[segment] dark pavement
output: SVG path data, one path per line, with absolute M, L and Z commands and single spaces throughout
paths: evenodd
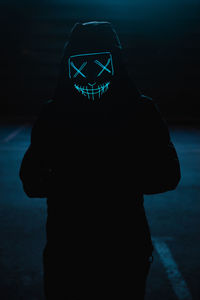
M 182 174 L 182 178 L 177 190 L 166 193 L 150 196 L 145 196 L 145 206 L 155 246 L 154 259 L 148 280 L 146 300 L 183 300 L 200 299 L 199 279 L 200 275 L 200 244 L 199 240 L 200 228 L 200 221 L 199 217 L 200 209 L 200 129 L 188 127 L 173 127 L 170 131 L 180 159 Z M 1 238 L 0 249 L 0 300 L 43 300 L 42 279 L 42 253 L 45 242 L 45 230 L 46 208 L 45 199 L 30 199 L 24 194 L 18 174 L 20 165 L 23 155 L 29 144 L 31 124 L 0 124 L 0 131 L 0 234 Z

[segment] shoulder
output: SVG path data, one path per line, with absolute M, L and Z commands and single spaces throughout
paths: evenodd
M 157 105 L 153 99 L 150 97 L 142 94 L 138 97 L 137 102 L 137 108 L 140 114 L 141 113 L 143 115 L 150 115 L 156 113 L 160 113 Z
M 157 115 L 158 117 L 158 114 L 161 118 L 161 113 L 159 108 L 157 104 L 151 97 L 141 94 L 138 101 L 139 105 L 139 106 L 144 113 L 149 114 Z
M 147 126 L 145 127 L 149 129 L 147 130 L 152 130 L 152 132 L 161 132 L 164 136 L 168 136 L 168 126 L 166 121 L 164 117 L 163 117 L 157 104 L 152 98 L 144 95 L 141 95 L 140 98 L 139 103 L 140 101 L 140 110 L 141 114 L 140 114 L 142 122 Z
M 140 106 L 145 108 L 147 109 L 153 107 L 157 106 L 156 105 L 155 102 L 151 97 L 141 94 L 138 100 Z
M 55 109 L 55 101 L 52 99 L 48 99 L 50 100 L 45 101 L 43 104 L 39 117 L 43 115 L 49 114 L 53 112 Z
M 52 119 L 55 112 L 55 104 L 54 100 L 50 100 L 52 99 L 45 101 L 43 104 L 39 114 L 38 115 L 34 124 L 33 125 L 32 130 L 32 134 L 33 136 L 40 133 L 40 132 L 42 133 L 49 124 L 51 120 Z
M 162 126 L 167 126 L 166 120 L 164 119 L 160 110 L 157 104 L 151 97 L 144 95 L 140 95 L 139 99 L 138 100 L 138 105 L 139 115 L 142 121 L 142 122 L 150 124 L 156 124 L 156 126 L 161 126 L 162 123 Z
M 142 95 L 141 93 L 140 98 L 139 100 L 144 103 L 152 103 L 153 101 L 154 100 L 150 97 L 143 94 Z
M 57 109 L 55 100 L 51 99 L 44 101 L 43 103 L 39 113 L 36 119 L 36 124 L 42 125 L 43 124 L 49 124 L 47 123 L 53 119 L 51 118 L 54 118 L 56 114 Z

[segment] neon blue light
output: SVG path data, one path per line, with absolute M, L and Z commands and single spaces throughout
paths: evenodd
M 79 69 L 79 71 L 76 71 L 78 72 L 74 75 L 74 79 L 79 73 L 82 75 L 82 73 L 79 72 L 83 70 L 82 69 L 87 65 L 87 61 L 86 63 L 85 61 Z
M 103 83 L 98 83 L 98 77 L 105 71 L 109 73 L 110 77 L 114 75 L 114 71 L 112 58 L 112 54 L 109 52 L 97 52 L 93 53 L 84 53 L 70 56 L 68 60 L 69 72 L 69 78 L 71 78 L 72 76 L 71 72 L 72 68 L 76 71 L 73 71 L 73 83 L 75 89 L 81 94 L 88 97 L 88 99 L 92 99 L 93 101 L 97 98 L 100 98 L 108 89 L 111 81 Z M 76 77 L 79 75 L 87 79 L 87 71 L 91 78 L 85 82 L 79 78 L 76 82 Z M 94 56 L 99 54 L 99 57 L 89 58 L 85 56 Z M 88 62 L 88 67 L 84 73 L 82 72 L 85 67 Z M 95 68 L 95 64 L 101 67 L 100 73 L 98 67 Z M 101 60 L 101 55 L 105 55 L 108 55 Z M 77 57 L 85 57 L 82 59 L 74 59 Z M 78 69 L 77 65 L 81 66 Z M 105 59 L 108 61 L 105 63 Z M 103 59 L 103 63 L 101 62 Z M 87 82 L 90 81 L 91 83 Z M 91 71 L 90 69 L 91 66 Z
M 104 71 L 104 69 L 110 73 L 112 72 L 107 68 L 107 67 L 110 62 L 111 59 L 108 59 L 108 61 L 105 66 L 97 60 L 95 60 L 95 63 L 102 67 L 103 69 Z
M 109 58 L 105 66 L 97 60 L 94 61 L 95 63 L 102 67 L 102 69 L 98 75 L 96 76 L 99 77 L 101 75 L 104 70 L 105 70 L 110 73 L 112 72 L 106 67 L 110 64 L 111 60 L 111 58 Z
M 86 78 L 86 77 L 81 71 L 85 66 L 87 63 L 88 62 L 84 62 L 80 68 L 79 69 L 77 68 L 76 67 L 73 62 L 71 62 L 71 66 L 77 71 L 75 75 L 73 76 L 75 77 L 79 74 Z
M 86 76 L 81 72 L 78 71 L 81 71 L 82 69 L 81 70 L 75 67 L 75 66 L 71 60 L 72 58 L 76 57 L 87 56 L 98 55 L 102 55 L 106 54 L 110 55 L 110 61 L 109 61 L 111 64 L 111 72 L 109 69 L 109 72 L 107 67 L 108 65 L 107 63 L 106 66 L 103 66 L 98 60 L 98 64 L 103 68 L 105 67 L 105 71 L 106 69 L 110 74 L 112 71 L 112 77 L 114 74 L 114 69 L 113 65 L 112 54 L 109 52 L 99 52 L 95 53 L 86 53 L 75 55 L 70 56 L 68 60 L 69 73 L 69 77 L 71 80 L 71 70 L 70 66 L 71 66 L 79 73 L 74 75 L 76 75 L 76 76 L 80 73 L 80 75 L 81 75 L 86 78 Z M 102 69 L 100 73 L 99 75 L 98 73 L 98 77 L 100 76 L 104 69 Z M 97 59 L 96 62 L 97 64 Z M 84 66 L 83 67 L 84 69 Z
M 111 56 L 111 53 L 109 52 L 100 52 L 96 53 L 85 53 L 76 55 L 70 56 L 70 58 L 82 56 L 96 55 L 103 54 L 110 54 Z
M 95 95 L 98 95 L 99 98 L 107 91 L 109 86 L 110 82 L 106 82 L 108 83 L 98 85 L 98 87 L 97 88 L 93 88 L 93 85 L 92 88 L 88 88 L 87 86 L 80 86 L 76 84 L 74 84 L 74 86 L 78 92 L 82 94 L 83 95 L 88 97 L 89 100 L 90 98 L 91 97 L 94 102 Z

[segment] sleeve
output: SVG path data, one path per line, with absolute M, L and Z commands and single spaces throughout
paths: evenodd
M 148 99 L 143 99 L 144 103 L 144 112 L 142 120 L 142 130 L 143 134 L 140 152 L 139 156 L 140 156 L 138 169 L 139 181 L 140 188 L 143 194 L 153 194 L 160 193 L 172 190 L 176 188 L 179 182 L 181 177 L 179 160 L 174 146 L 171 140 L 168 128 L 166 123 L 163 119 L 157 107 L 152 100 Z
M 30 145 L 25 154 L 22 160 L 19 173 L 20 178 L 23 184 L 23 188 L 25 192 L 29 197 L 34 198 L 47 198 L 47 189 L 51 175 L 51 167 L 48 161 L 47 157 L 47 151 L 46 146 L 44 142 L 44 132 L 43 125 L 44 121 L 39 118 L 34 125 L 32 129 L 31 136 L 31 141 Z

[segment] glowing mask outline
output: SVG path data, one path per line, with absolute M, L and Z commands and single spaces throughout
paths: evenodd
M 86 66 L 87 62 L 84 62 L 79 69 L 75 66 L 73 62 L 71 62 L 71 66 L 77 71 L 74 75 L 73 78 L 75 78 L 79 73 L 82 77 L 86 78 L 86 76 L 81 72 L 84 67 Z
M 83 95 L 88 97 L 88 99 L 94 100 L 95 96 L 101 97 L 108 89 L 110 84 L 110 79 L 114 74 L 114 70 L 112 56 L 111 52 L 97 52 L 95 53 L 86 53 L 70 56 L 68 60 L 69 78 L 74 81 L 73 85 L 76 90 Z M 94 64 L 95 65 L 101 68 L 93 77 L 92 81 L 96 83 L 91 84 L 85 81 L 88 79 L 87 74 L 87 68 L 84 67 L 90 67 L 91 63 L 94 68 Z M 99 79 L 103 72 L 104 74 L 103 79 L 106 75 L 108 78 L 103 82 L 99 82 Z M 98 59 L 93 60 L 92 56 L 99 56 Z M 88 62 L 87 59 L 88 55 L 90 60 L 90 64 L 87 66 Z M 74 63 L 74 62 L 77 58 L 81 60 Z M 101 56 L 105 59 L 102 62 Z M 106 62 L 105 60 L 106 57 Z M 81 80 L 81 85 L 80 83 Z
M 97 60 L 94 61 L 96 64 L 102 67 L 102 69 L 97 76 L 98 78 L 104 71 L 105 69 L 108 73 L 112 73 L 111 72 L 107 67 L 110 63 L 111 62 L 111 58 L 109 58 L 106 64 L 107 65 L 104 65 Z

